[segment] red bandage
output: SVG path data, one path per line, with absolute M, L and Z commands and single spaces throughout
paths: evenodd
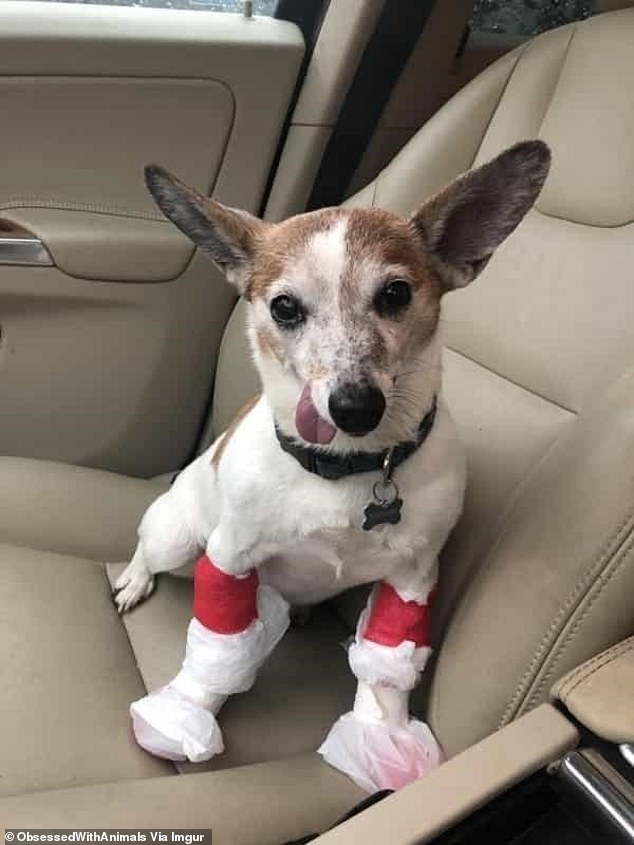
M 382 645 L 394 647 L 399 645 L 404 641 L 413 641 L 417 647 L 428 646 L 430 642 L 430 630 L 431 616 L 429 604 L 419 604 L 414 601 L 404 602 L 389 584 L 382 582 L 377 590 L 366 629 L 363 635 L 366 639 Z M 428 600 L 434 596 L 432 592 Z
M 194 592 L 193 615 L 203 626 L 217 633 L 226 634 L 234 634 L 243 631 L 258 617 L 257 608 L 257 593 L 259 582 L 257 570 L 253 569 L 246 577 L 239 578 L 226 573 L 216 567 L 207 556 L 203 555 L 196 564 L 194 576 Z

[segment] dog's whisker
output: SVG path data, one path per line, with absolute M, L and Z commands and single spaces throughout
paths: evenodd
M 437 364 L 427 363 L 419 368 L 412 370 L 399 372 L 393 376 L 394 380 L 410 376 L 428 373 L 428 372 L 433 371 L 438 371 L 442 369 L 442 364 Z

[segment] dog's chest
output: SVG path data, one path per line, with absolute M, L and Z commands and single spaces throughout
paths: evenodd
M 264 564 L 261 570 L 263 581 L 274 586 L 293 604 L 310 604 L 321 601 L 350 587 L 378 580 L 386 576 L 398 562 L 399 556 L 386 545 L 383 531 L 363 532 L 355 527 L 318 530 L 307 535 L 299 542 L 275 555 Z
M 464 481 L 463 459 L 456 449 L 449 421 L 441 408 L 432 433 L 425 445 L 396 470 L 395 476 L 403 506 L 400 522 L 363 529 L 364 511 L 373 501 L 373 485 L 380 477 L 380 472 L 359 473 L 332 482 L 306 471 L 295 459 L 280 449 L 269 420 L 260 418 L 265 412 L 261 404 L 246 418 L 227 447 L 211 497 L 219 500 L 219 515 L 225 540 L 231 541 L 233 552 L 251 561 L 259 558 L 261 577 L 294 603 L 314 603 L 353 586 L 385 578 L 400 565 L 410 566 L 426 550 L 438 550 L 460 511 Z
M 246 546 L 271 550 L 260 570 L 262 579 L 274 586 L 292 603 L 314 603 L 355 585 L 380 579 L 390 572 L 402 557 L 402 550 L 394 551 L 394 536 L 404 534 L 404 526 L 380 525 L 368 531 L 363 529 L 364 509 L 373 501 L 372 488 L 379 475 L 372 473 L 331 482 L 308 473 L 290 457 L 276 450 L 265 463 L 256 460 L 232 482 L 231 509 L 240 519 L 240 535 Z

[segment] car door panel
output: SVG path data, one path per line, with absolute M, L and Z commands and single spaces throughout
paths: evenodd
M 155 161 L 167 166 L 187 182 L 226 203 L 257 212 L 304 49 L 299 29 L 285 22 L 266 18 L 247 20 L 238 15 L 158 9 L 13 2 L 0 7 L 0 104 L 3 115 L 0 152 L 0 263 L 3 231 L 18 226 L 42 240 L 55 266 L 0 266 L 0 453 L 62 460 L 145 476 L 176 469 L 190 456 L 210 398 L 217 350 L 235 296 L 214 267 L 194 253 L 192 245 L 156 210 L 143 184 L 143 164 Z

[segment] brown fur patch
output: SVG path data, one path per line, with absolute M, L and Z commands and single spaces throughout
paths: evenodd
M 346 209 L 329 208 L 292 217 L 278 224 L 271 226 L 261 233 L 253 263 L 253 268 L 244 296 L 249 301 L 263 296 L 271 283 L 280 277 L 286 264 L 302 251 L 314 235 L 331 227 L 338 219 L 347 214 Z
M 408 277 L 416 290 L 424 286 L 430 288 L 430 293 L 435 293 L 440 297 L 441 287 L 430 271 L 422 246 L 418 241 L 415 231 L 407 220 L 380 209 L 353 209 L 350 213 L 346 235 L 348 249 L 352 263 L 367 257 L 374 258 L 379 264 L 394 264 L 404 266 L 408 271 Z
M 242 421 L 255 406 L 260 399 L 260 395 L 258 394 L 243 405 L 240 409 L 219 440 L 217 444 L 211 459 L 212 466 L 217 470 L 224 452 L 233 435 Z
M 405 278 L 411 283 L 415 296 L 413 306 L 394 319 L 394 325 L 402 321 L 410 336 L 410 351 L 412 342 L 415 346 L 424 346 L 436 330 L 440 313 L 440 301 L 443 291 L 440 281 L 431 269 L 422 244 L 415 230 L 406 219 L 380 209 L 353 209 L 349 214 L 346 236 L 350 270 L 365 259 L 371 258 L 379 265 L 396 265 L 403 268 Z M 376 333 L 371 354 L 373 361 L 379 364 L 385 344 L 381 333 Z M 352 305 L 357 295 L 355 281 L 350 271 L 343 280 L 344 287 L 348 287 L 346 298 Z

